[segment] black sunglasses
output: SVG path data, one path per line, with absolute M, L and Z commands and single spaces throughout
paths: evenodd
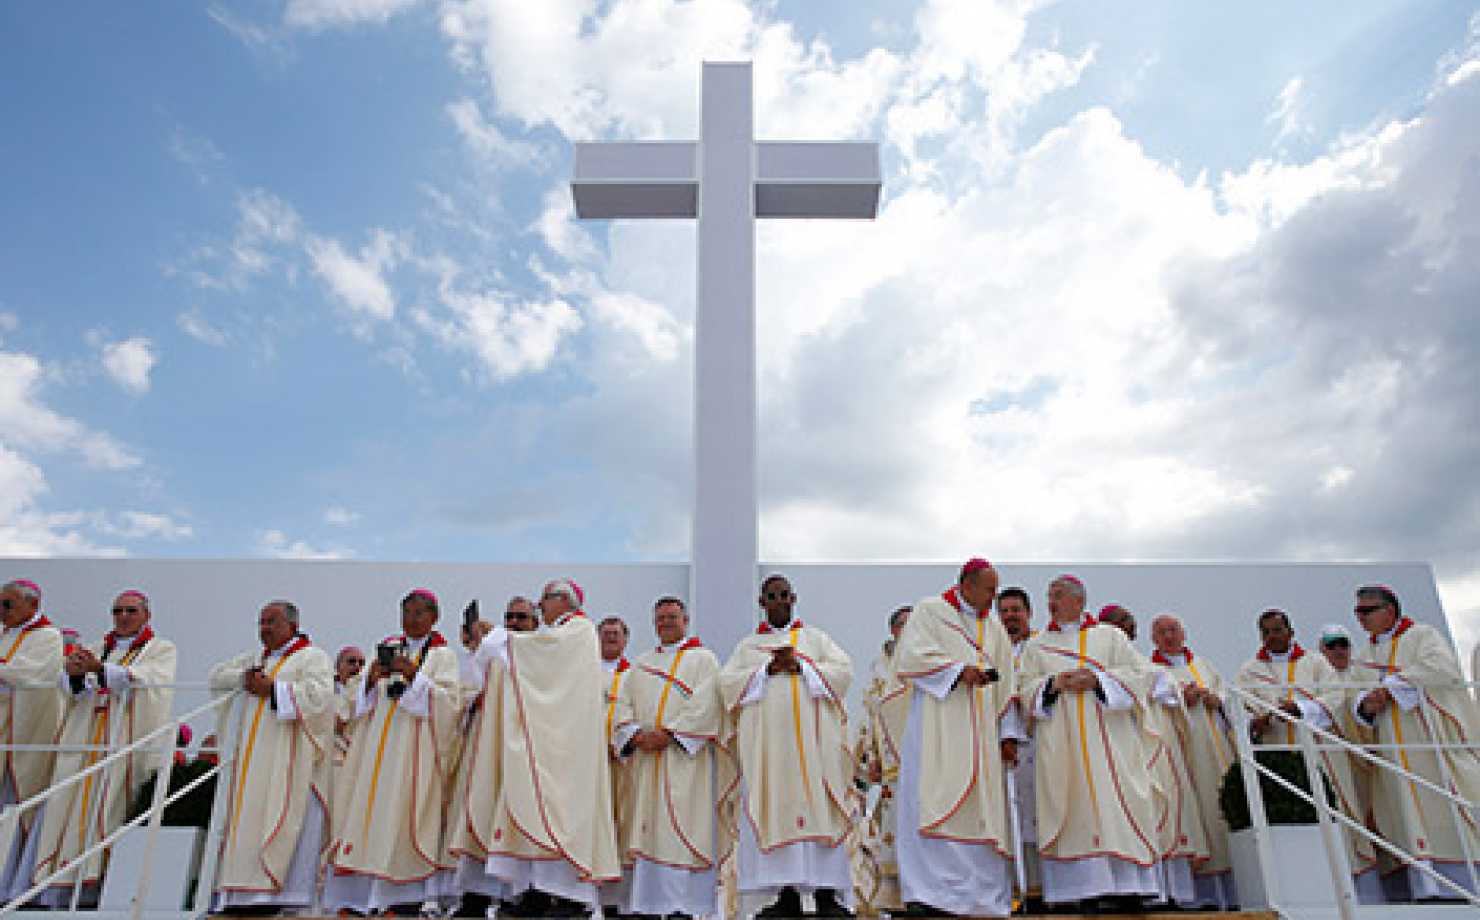
M 765 592 L 765 598 L 769 601 L 781 601 L 791 599 L 795 596 L 791 591 L 785 591 L 783 592 Z
M 1365 605 L 1358 605 L 1354 607 L 1354 614 L 1358 616 L 1364 616 L 1380 609 L 1385 605 L 1381 604 L 1367 604 Z
M 140 612 L 141 608 L 137 606 L 116 606 L 112 608 L 112 613 L 115 615 L 126 613 L 135 613 Z
M 1327 648 L 1350 648 L 1350 643 L 1347 639 L 1341 638 L 1328 640 L 1323 643 L 1323 646 Z

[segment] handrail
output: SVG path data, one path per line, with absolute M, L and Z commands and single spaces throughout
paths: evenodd
M 147 820 L 149 829 L 143 865 L 131 909 L 132 920 L 140 920 L 149 886 L 154 852 L 164 809 L 211 778 L 221 775 L 234 761 L 234 743 L 226 745 L 218 763 L 174 793 L 168 791 L 178 724 L 220 708 L 232 706 L 241 695 L 242 691 L 233 691 L 219 696 L 160 726 L 126 745 L 117 748 L 96 763 L 51 786 L 23 802 L 6 807 L 0 814 L 0 839 L 6 839 L 6 822 L 19 824 L 20 814 L 44 804 L 61 792 L 127 758 L 148 750 L 151 744 L 158 741 L 159 761 L 155 775 L 154 799 L 147 811 L 125 822 L 101 840 L 85 846 L 84 850 L 18 896 L 0 904 L 0 917 L 8 916 L 57 880 L 82 867 L 96 855 L 111 847 L 125 834 Z M 201 888 L 214 889 L 214 876 L 203 871 L 199 880 L 193 914 L 205 916 L 198 903 Z M 70 910 L 76 911 L 83 883 L 82 872 L 78 872 L 73 888 Z M 211 825 L 216 825 L 222 817 L 218 808 L 212 810 Z M 17 749 L 44 748 L 54 750 L 67 746 L 45 746 L 25 745 Z M 91 841 L 91 831 L 89 826 L 84 842 Z M 215 863 L 213 858 L 210 862 L 213 872 Z
M 1445 797 L 1454 815 L 1457 830 L 1467 861 L 1473 886 L 1476 882 L 1476 871 L 1470 847 L 1459 816 L 1459 808 L 1473 809 L 1477 806 L 1391 761 L 1376 757 L 1336 735 L 1289 714 L 1255 694 L 1237 685 L 1230 688 L 1246 705 L 1233 707 L 1237 724 L 1235 734 L 1256 841 L 1260 854 L 1260 871 L 1272 904 L 1279 903 L 1265 872 L 1273 855 L 1267 839 L 1268 825 L 1256 776 L 1264 775 L 1316 809 L 1339 897 L 1337 907 L 1344 920 L 1355 917 L 1355 896 L 1348 873 L 1338 871 L 1338 865 L 1345 863 L 1345 846 L 1331 835 L 1331 823 L 1335 821 L 1391 854 L 1404 865 L 1425 875 L 1476 907 L 1480 907 L 1480 886 L 1465 889 L 1420 859 L 1329 806 L 1324 795 L 1316 796 L 1316 790 L 1325 788 L 1320 780 L 1322 770 L 1315 764 L 1317 750 L 1344 750 L 1355 754 Z M 1288 750 L 1297 747 L 1303 751 L 1312 791 L 1308 793 L 1257 761 L 1248 730 L 1248 709 L 1256 709 L 1292 724 L 1300 735 L 1301 745 L 1259 745 L 1258 750 Z M 1435 744 L 1426 746 L 1439 749 L 1469 746 Z M 1313 738 L 1319 734 L 1324 743 L 1318 745 Z M 1443 757 L 1437 758 L 1442 764 L 1448 765 Z

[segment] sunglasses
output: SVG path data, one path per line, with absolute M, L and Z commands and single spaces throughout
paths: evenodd
M 769 601 L 782 601 L 794 598 L 794 594 L 788 590 L 781 592 L 765 592 L 765 598 Z
M 362 658 L 351 657 L 343 660 L 347 664 L 363 665 L 366 659 Z
M 1364 616 L 1380 609 L 1385 605 L 1379 604 L 1368 604 L 1366 605 L 1358 605 L 1354 607 L 1354 614 L 1357 616 Z
M 16 605 L 12 600 L 7 598 L 7 599 L 0 600 L 0 607 L 7 611 L 14 609 Z
M 1322 643 L 1325 648 L 1350 648 L 1350 642 L 1345 639 L 1334 639 Z
M 117 615 L 127 613 L 131 614 L 140 612 L 141 608 L 137 606 L 116 606 L 112 608 L 112 614 Z

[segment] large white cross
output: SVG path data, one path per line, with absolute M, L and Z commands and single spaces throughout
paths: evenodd
M 633 142 L 576 144 L 572 188 L 577 215 L 584 219 L 643 218 L 698 218 L 698 255 L 695 358 L 694 471 L 695 493 L 689 599 L 697 614 L 713 626 L 732 625 L 731 612 L 749 611 L 757 588 L 758 516 L 755 285 L 755 218 L 875 218 L 881 187 L 878 145 L 870 142 L 755 142 L 753 124 L 752 65 L 748 62 L 705 63 L 702 75 L 700 140 L 696 142 Z

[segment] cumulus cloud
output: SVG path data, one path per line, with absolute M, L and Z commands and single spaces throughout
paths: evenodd
M 281 530 L 274 529 L 260 531 L 257 537 L 256 551 L 259 555 L 270 558 L 304 560 L 330 560 L 351 558 L 355 555 L 352 550 L 341 547 L 316 547 L 304 540 L 294 540 Z
M 108 376 L 119 386 L 134 395 L 142 395 L 150 389 L 150 374 L 158 359 L 150 339 L 143 337 L 133 337 L 125 340 L 103 344 L 101 350 L 101 363 Z
M 107 470 L 122 470 L 138 466 L 141 460 L 128 448 L 106 433 L 93 430 L 76 420 L 52 410 L 41 399 L 45 371 L 40 361 L 28 353 L 0 351 L 0 430 L 5 431 L 5 440 L 18 448 L 37 453 L 72 453 L 78 455 L 91 467 Z

